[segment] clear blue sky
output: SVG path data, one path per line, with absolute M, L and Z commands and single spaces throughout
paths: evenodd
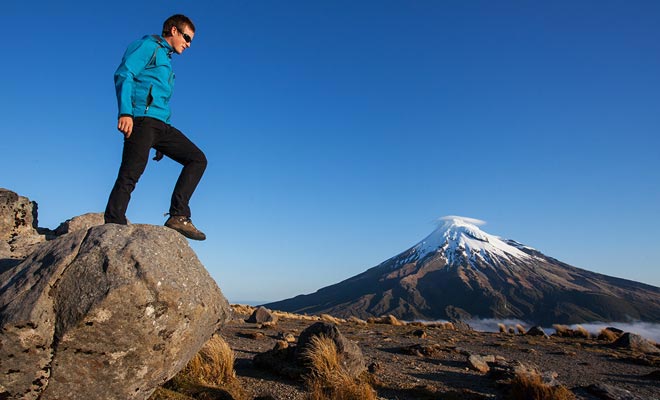
M 660 286 L 660 1 L 341 1 L 99 1 L 5 1 L 3 12 L 0 113 L 2 145 L 0 185 L 39 202 L 40 226 L 53 228 L 72 216 L 103 210 L 120 162 L 122 137 L 115 129 L 117 109 L 112 76 L 128 43 L 146 34 L 159 33 L 164 20 L 173 13 L 186 13 L 198 29 L 191 48 L 172 60 L 176 76 L 172 121 L 206 152 L 210 165 L 191 203 L 194 223 L 208 234 L 207 242 L 190 243 L 231 302 L 279 300 L 335 283 L 361 272 L 414 245 L 434 229 L 434 220 L 444 215 L 462 215 L 487 221 L 483 231 L 522 242 L 573 266 Z M 129 206 L 128 218 L 135 223 L 162 224 L 180 166 L 170 160 L 149 163 Z

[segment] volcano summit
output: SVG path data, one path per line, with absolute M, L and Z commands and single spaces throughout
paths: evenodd
M 269 308 L 292 312 L 313 314 L 326 313 L 341 317 L 355 316 L 361 318 L 390 314 L 404 320 L 424 320 L 486 318 L 514 318 L 539 324 L 570 324 L 597 321 L 637 321 L 660 322 L 660 288 L 645 284 L 595 273 L 568 265 L 520 243 L 489 234 L 480 229 L 481 221 L 464 217 L 450 216 L 440 219 L 444 222 L 427 237 L 409 249 L 360 274 L 341 282 L 321 289 L 314 293 L 268 304 Z

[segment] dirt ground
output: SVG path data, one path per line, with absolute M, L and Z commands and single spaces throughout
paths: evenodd
M 557 381 L 576 393 L 578 399 L 602 399 L 604 395 L 597 396 L 585 390 L 589 385 L 603 383 L 629 392 L 629 398 L 620 393 L 618 398 L 641 399 L 660 399 L 660 355 L 646 355 L 626 349 L 615 349 L 602 340 L 581 338 L 539 337 L 498 333 L 450 330 L 439 327 L 402 326 L 345 322 L 338 325 L 340 330 L 348 339 L 358 343 L 362 351 L 379 399 L 498 399 L 507 397 L 507 386 L 499 383 L 493 373 L 481 373 L 469 367 L 468 355 L 495 356 L 501 362 L 519 361 L 537 368 L 542 372 L 555 372 Z M 282 316 L 274 326 L 267 326 L 243 322 L 249 316 L 236 313 L 232 321 L 222 329 L 221 334 L 233 350 L 236 357 L 235 370 L 243 388 L 253 396 L 282 400 L 306 399 L 306 390 L 302 382 L 285 378 L 272 371 L 256 368 L 251 361 L 255 355 L 272 349 L 284 334 L 291 334 L 296 338 L 307 327 L 317 321 Z M 417 344 L 435 350 L 431 353 L 407 351 Z

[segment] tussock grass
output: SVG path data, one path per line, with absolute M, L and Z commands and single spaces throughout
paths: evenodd
M 402 326 L 406 325 L 406 323 L 402 321 L 401 321 L 392 315 L 386 315 L 388 316 L 383 316 L 376 318 L 372 317 L 367 320 L 368 323 L 375 324 L 386 324 L 394 326 Z
M 509 395 L 509 399 L 514 400 L 571 400 L 575 399 L 575 395 L 568 389 L 564 386 L 560 385 L 556 386 L 550 386 L 544 383 L 540 375 L 535 371 L 530 373 L 517 373 L 512 381 Z
M 577 325 L 575 331 L 574 329 L 574 333 L 576 337 L 580 337 L 588 339 L 592 336 L 591 335 L 585 328 L 580 325 Z
M 526 333 L 526 329 L 520 324 L 516 324 L 515 328 L 520 335 L 524 335 Z
M 231 307 L 233 311 L 235 314 L 246 315 L 251 315 L 257 308 L 252 306 L 239 304 L 232 304 Z
M 228 344 L 218 335 L 213 335 L 210 340 L 205 343 L 200 350 L 176 376 L 166 384 L 165 390 L 157 392 L 160 397 L 152 397 L 151 400 L 162 399 L 178 399 L 187 397 L 173 397 L 173 392 L 191 398 L 229 398 L 237 400 L 245 400 L 249 398 L 236 378 L 234 368 L 235 356 Z
M 500 333 L 507 333 L 507 329 L 505 325 L 502 323 L 498 323 L 498 328 Z
M 305 376 L 305 383 L 310 391 L 309 396 L 309 400 L 376 400 L 376 396 L 375 392 L 369 384 L 354 378 L 342 367 L 340 359 L 335 343 L 330 339 L 324 336 L 316 336 L 311 339 L 311 345 L 305 356 L 311 371 L 310 373 Z
M 601 329 L 598 335 L 598 340 L 603 340 L 611 343 L 618 339 L 620 335 L 610 329 L 604 328 L 602 329 Z
M 234 367 L 235 357 L 233 352 L 227 343 L 218 335 L 214 335 L 211 339 L 205 343 L 201 349 L 188 363 L 181 372 L 185 377 L 192 381 L 204 384 L 219 386 L 230 381 L 235 378 L 235 374 Z
M 565 325 L 558 324 L 554 324 L 553 327 L 555 330 L 555 335 L 559 337 L 578 338 L 582 338 L 589 339 L 591 336 L 589 332 L 583 327 L 579 325 L 576 326 L 576 329 L 572 329 Z

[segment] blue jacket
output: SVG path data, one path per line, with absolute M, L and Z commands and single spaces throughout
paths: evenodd
M 118 68 L 114 75 L 115 86 L 119 109 L 119 116 L 128 115 L 135 117 L 147 116 L 158 119 L 169 124 L 171 113 L 169 103 L 173 90 L 175 77 L 171 65 L 171 56 L 173 49 L 161 36 L 153 35 L 148 35 L 134 42 L 129 45 Z

